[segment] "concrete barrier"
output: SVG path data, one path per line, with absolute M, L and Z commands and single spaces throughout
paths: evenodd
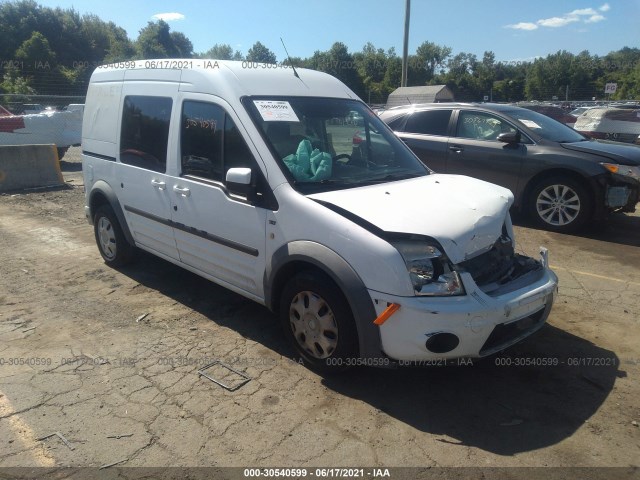
M 63 185 L 64 181 L 61 171 L 56 146 L 52 145 L 21 145 L 17 146 L 0 146 L 0 192 L 40 187 L 49 187 Z

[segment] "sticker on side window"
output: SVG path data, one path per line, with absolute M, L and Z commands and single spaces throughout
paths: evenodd
M 541 128 L 536 122 L 530 120 L 524 119 L 520 119 L 520 122 L 524 124 L 526 126 L 530 128 L 538 129 Z
M 299 122 L 298 118 L 288 101 L 254 100 L 254 103 L 261 115 L 264 121 L 276 121 Z

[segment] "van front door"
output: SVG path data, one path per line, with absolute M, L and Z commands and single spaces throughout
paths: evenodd
M 178 144 L 178 172 L 167 186 L 172 196 L 172 220 L 176 242 L 181 262 L 202 273 L 223 285 L 260 301 L 264 300 L 263 279 L 265 267 L 265 234 L 267 210 L 230 191 L 225 180 L 226 170 L 235 167 L 251 167 L 253 181 L 263 178 L 255 156 L 245 141 L 238 127 L 239 123 L 231 114 L 233 110 L 221 101 L 206 95 L 184 94 L 180 99 L 180 134 Z

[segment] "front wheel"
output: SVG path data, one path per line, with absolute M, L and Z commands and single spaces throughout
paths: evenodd
M 125 237 L 117 218 L 111 207 L 107 205 L 103 205 L 97 209 L 94 218 L 94 231 L 97 245 L 101 255 L 106 263 L 111 266 L 121 266 L 126 264 L 132 259 L 133 253 L 133 246 L 129 244 Z
M 583 227 L 592 215 L 592 201 L 583 185 L 573 179 L 560 177 L 554 177 L 543 180 L 533 187 L 529 200 L 529 212 L 535 223 L 545 229 L 562 233 L 573 232 Z
M 312 369 L 323 372 L 339 371 L 357 363 L 358 351 L 357 334 L 354 319 L 348 304 L 341 291 L 330 278 L 320 272 L 300 272 L 288 282 L 282 292 L 280 307 L 280 317 L 286 335 L 302 358 L 305 364 Z

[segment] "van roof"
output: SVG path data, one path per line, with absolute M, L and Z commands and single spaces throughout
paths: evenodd
M 297 78 L 294 74 L 293 69 L 285 65 L 240 61 L 228 61 L 209 59 L 157 59 L 111 64 L 99 67 L 92 74 L 91 83 L 107 82 L 116 80 L 181 82 L 180 90 L 201 93 L 208 93 L 239 98 L 243 96 L 304 96 L 358 99 L 357 95 L 339 80 L 325 73 L 296 67 Z

